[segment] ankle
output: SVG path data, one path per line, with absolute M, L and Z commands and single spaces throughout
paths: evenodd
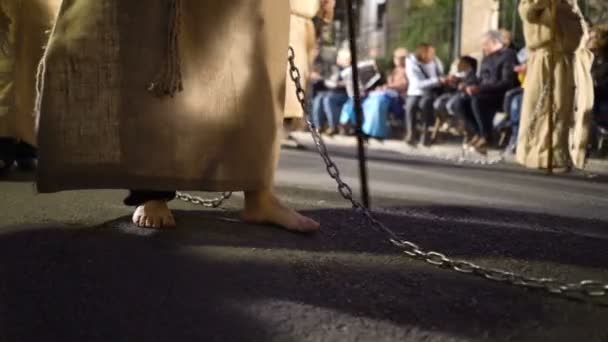
M 244 193 L 245 197 L 245 206 L 252 205 L 256 206 L 255 205 L 269 201 L 272 197 L 272 192 L 269 190 L 261 190 L 257 191 L 247 191 Z

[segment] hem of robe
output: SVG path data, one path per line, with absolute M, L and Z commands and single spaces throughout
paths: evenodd
M 532 169 L 544 170 L 548 169 L 548 156 L 537 156 L 533 157 L 530 155 L 525 156 L 517 156 L 516 159 L 519 164 L 527 168 Z M 553 168 L 562 168 L 571 166 L 571 160 L 568 158 L 560 158 L 555 155 L 553 162 Z
M 185 191 L 222 192 L 255 191 L 269 189 L 272 183 L 265 180 L 213 180 L 209 181 L 202 179 L 182 179 L 171 177 L 156 176 L 152 177 L 126 173 L 122 171 L 111 172 L 113 171 L 88 170 L 79 167 L 72 171 L 68 170 L 52 173 L 61 177 L 55 177 L 44 176 L 44 171 L 40 169 L 36 184 L 37 193 L 55 193 L 65 191 L 88 190 L 110 190 L 143 189 L 153 191 L 174 191 L 178 190 Z
M 587 163 L 587 159 L 586 150 L 582 149 L 578 149 L 571 151 L 572 161 L 574 166 L 579 169 L 585 169 Z
M 285 113 L 283 117 L 285 119 L 299 119 L 304 118 L 304 114 L 302 113 L 298 113 L 292 112 L 294 113 Z

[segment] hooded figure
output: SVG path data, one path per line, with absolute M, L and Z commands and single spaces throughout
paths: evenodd
M 271 192 L 279 150 L 277 135 L 283 120 L 289 26 L 289 3 L 285 1 L 259 0 L 204 1 L 196 0 L 148 0 L 144 2 L 117 0 L 64 0 L 51 37 L 39 77 L 40 97 L 38 190 L 43 193 L 81 189 L 134 189 L 125 203 L 138 207 L 132 220 L 140 226 L 159 228 L 175 225 L 165 202 L 173 197 L 173 190 L 226 191 L 244 191 L 246 199 L 243 217 L 247 221 L 273 223 L 292 230 L 307 231 L 318 229 L 316 223 L 281 205 Z
M 34 158 L 36 141 L 34 108 L 35 92 L 35 78 L 37 65 L 43 54 L 43 47 L 48 39 L 46 32 L 52 27 L 60 0 L 0 0 L 0 159 L 7 168 L 15 158 L 22 167 L 25 161 Z
M 590 73 L 593 57 L 591 53 L 585 46 L 588 35 L 588 29 L 576 1 L 572 0 L 522 0 L 518 9 L 524 23 L 524 32 L 528 49 L 532 52 L 528 65 L 520 125 L 516 161 L 529 168 L 544 169 L 549 167 L 549 149 L 553 150 L 553 166 L 557 171 L 568 170 L 571 164 L 582 169 L 585 164 L 590 119 L 593 102 L 593 85 Z M 552 140 L 549 135 L 549 96 L 553 96 L 554 106 Z M 549 82 L 549 75 L 553 75 L 554 83 L 553 91 L 546 86 Z M 552 6 L 555 6 L 555 19 L 552 14 Z

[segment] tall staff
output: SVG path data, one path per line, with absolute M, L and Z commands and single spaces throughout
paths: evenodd
M 549 78 L 548 109 L 548 146 L 547 171 L 548 175 L 553 175 L 553 170 L 554 152 L 553 148 L 554 136 L 554 123 L 553 116 L 555 112 L 555 95 L 554 91 L 555 87 L 555 69 L 556 65 L 555 56 L 555 41 L 557 25 L 557 0 L 550 0 L 550 38 L 549 56 L 548 60 L 549 64 Z
M 363 123 L 363 116 L 359 86 L 359 79 L 358 70 L 356 37 L 355 26 L 355 11 L 352 0 L 347 0 L 350 48 L 351 54 L 351 60 L 352 78 L 354 93 L 354 105 L 356 116 L 356 126 L 358 149 L 358 153 L 362 200 L 363 205 L 367 208 L 370 208 L 370 203 L 367 171 L 365 150 L 362 127 Z

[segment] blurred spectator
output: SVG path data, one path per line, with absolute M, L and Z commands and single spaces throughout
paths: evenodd
M 503 28 L 504 29 L 500 29 L 500 31 L 503 43 L 505 47 L 511 49 L 516 52 L 520 51 L 520 48 L 516 45 L 514 41 L 512 32 L 508 30 Z
M 335 61 L 337 57 L 336 38 L 336 34 L 334 24 L 334 14 L 336 2 L 335 0 L 318 0 L 320 3 L 319 10 L 316 16 L 312 19 L 314 26 L 317 45 L 316 48 L 316 55 L 314 66 L 315 73 L 313 75 L 317 79 L 326 79 L 332 74 Z M 311 2 L 316 0 L 307 0 Z
M 405 109 L 404 109 L 408 86 L 408 81 L 405 68 L 408 51 L 404 48 L 397 48 L 393 54 L 393 69 L 387 77 L 387 81 L 384 88 L 387 93 L 387 95 L 392 97 L 395 103 L 391 103 L 391 112 L 393 115 L 393 119 L 397 120 L 397 122 L 405 122 Z
M 442 125 L 447 122 L 449 118 L 454 116 L 456 111 L 455 106 L 458 101 L 463 97 L 469 96 L 464 91 L 467 86 L 472 85 L 476 85 L 478 81 L 477 76 L 478 61 L 474 58 L 469 56 L 463 56 L 457 61 L 456 73 L 448 77 L 448 83 L 445 88 L 445 92 L 437 98 L 434 103 L 435 115 L 436 115 L 435 124 L 431 137 L 431 141 L 435 143 L 437 139 L 439 131 Z
M 384 88 L 384 84 L 378 83 L 366 92 L 366 97 L 363 103 L 364 120 L 362 129 L 364 134 L 367 136 L 382 140 L 386 139 L 390 136 L 391 130 L 389 123 L 389 113 L 396 107 L 393 105 L 400 103 L 397 99 L 396 93 L 386 91 Z
M 594 102 L 594 121 L 596 126 L 594 132 L 594 145 L 601 150 L 604 146 L 604 142 L 608 139 L 608 24 L 595 26 L 591 31 L 588 46 L 593 53 L 595 57 L 591 72 L 594 84 L 595 99 Z
M 379 71 L 376 63 L 372 60 L 358 62 L 359 83 L 358 81 L 359 91 L 361 97 L 362 105 L 364 104 L 368 91 L 376 88 L 378 84 L 383 84 L 385 81 Z M 347 93 L 349 98 L 343 107 L 341 112 L 340 123 L 343 129 L 343 133 L 348 135 L 353 134 L 356 124 L 356 115 L 354 107 L 354 90 L 352 78 L 352 68 L 347 68 L 342 71 L 342 77 L 346 84 Z
M 312 20 L 315 32 L 316 42 L 313 52 L 314 59 L 310 76 L 309 85 L 306 92 L 308 109 L 312 114 L 312 104 L 314 99 L 319 92 L 327 90 L 325 86 L 324 80 L 330 78 L 335 67 L 335 62 L 337 57 L 336 38 L 334 23 L 335 0 L 306 0 L 309 1 L 317 1 L 319 4 L 319 10 Z
M 518 82 L 514 69 L 517 64 L 516 52 L 504 46 L 500 32 L 491 30 L 482 37 L 482 48 L 484 55 L 479 76 L 479 85 L 468 85 L 464 90 L 470 97 L 463 97 L 457 107 L 460 116 L 467 124 L 469 131 L 465 138 L 465 144 L 474 148 L 480 152 L 485 153 L 491 138 L 495 114 L 502 109 L 506 92 L 516 86 Z
M 348 49 L 339 51 L 334 72 L 329 79 L 324 80 L 324 86 L 325 90 L 318 93 L 313 100 L 312 111 L 312 117 L 315 127 L 321 132 L 331 135 L 338 133 L 338 127 L 340 115 L 343 106 L 349 98 L 346 89 L 347 85 L 343 77 L 342 73 L 351 63 L 351 57 Z
M 397 115 L 403 112 L 403 102 L 398 92 L 389 88 L 386 80 L 378 70 L 377 65 L 372 61 L 366 61 L 358 64 L 360 76 L 360 85 L 362 96 L 363 121 L 362 130 L 365 136 L 381 140 L 389 138 L 391 134 L 390 113 Z M 346 132 L 356 124 L 356 117 L 352 97 L 343 107 L 342 113 L 340 121 Z M 350 69 L 344 70 L 344 77 L 350 85 L 351 73 Z M 352 96 L 352 91 L 349 90 L 349 96 Z
M 589 43 L 589 49 L 593 52 L 595 57 L 591 72 L 594 81 L 595 99 L 594 111 L 597 119 L 608 125 L 608 24 L 595 26 L 591 32 Z
M 393 54 L 393 61 L 394 67 L 392 71 L 388 76 L 386 85 L 387 89 L 394 90 L 401 96 L 405 99 L 407 95 L 408 83 L 406 72 L 406 60 L 408 55 L 408 51 L 404 48 L 397 48 Z
M 519 130 L 519 124 L 523 100 L 524 90 L 524 83 L 527 70 L 527 61 L 531 53 L 525 48 L 518 53 L 518 60 L 520 64 L 515 67 L 514 71 L 517 73 L 519 81 L 522 85 L 507 92 L 504 103 L 504 111 L 508 116 L 507 120 L 499 125 L 498 130 L 503 131 L 510 130 L 510 138 L 506 150 L 509 153 L 514 154 L 516 150 Z
M 443 87 L 448 81 L 443 72 L 443 66 L 439 63 L 432 46 L 428 44 L 424 43 L 417 46 L 415 54 L 410 56 L 406 62 L 406 73 L 409 83 L 406 102 L 406 127 L 407 131 L 405 141 L 411 145 L 415 144 L 418 136 L 421 136 L 420 143 L 425 146 L 427 144 L 428 127 L 433 118 L 433 103 L 440 94 Z M 417 128 L 419 122 L 421 125 L 420 133 Z M 421 116 L 420 120 L 418 117 L 419 113 Z

